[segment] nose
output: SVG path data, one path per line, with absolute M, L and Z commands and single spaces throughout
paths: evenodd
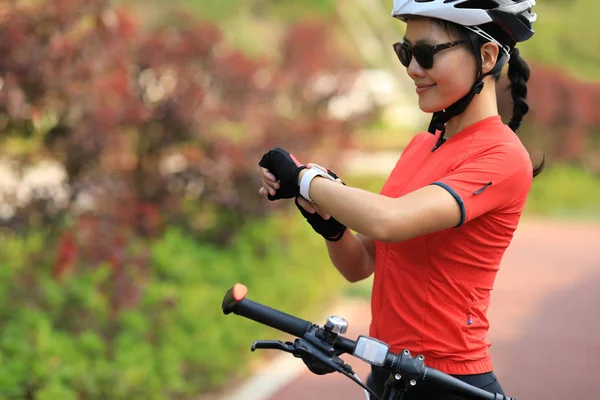
M 414 80 L 416 78 L 421 78 L 425 76 L 425 70 L 419 65 L 414 56 L 413 56 L 409 65 L 407 68 L 407 72 L 410 78 Z

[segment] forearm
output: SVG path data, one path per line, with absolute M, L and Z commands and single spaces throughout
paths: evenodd
M 393 198 L 338 184 L 324 178 L 318 177 L 311 182 L 309 195 L 321 209 L 349 228 L 375 240 L 390 242 L 404 241 L 416 237 L 454 227 L 458 225 L 462 219 L 462 212 L 459 203 L 449 191 L 437 185 L 428 185 L 400 197 Z
M 374 249 L 368 249 L 369 243 L 365 242 L 369 239 L 361 239 L 359 235 L 347 230 L 340 241 L 334 242 L 327 241 L 327 247 L 331 261 L 341 274 L 350 282 L 356 282 L 364 279 L 368 277 L 373 273 L 374 267 Z
M 393 211 L 393 199 L 356 188 L 340 185 L 322 178 L 316 178 L 311 182 L 310 195 L 313 200 L 325 212 L 333 216 L 347 227 L 368 237 L 379 240 L 387 240 L 391 215 Z

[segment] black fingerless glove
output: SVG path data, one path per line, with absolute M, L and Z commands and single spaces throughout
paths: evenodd
M 331 216 L 329 219 L 324 219 L 316 212 L 312 214 L 305 210 L 298 202 L 298 197 L 296 197 L 295 204 L 312 228 L 327 240 L 333 242 L 339 241 L 342 237 L 347 228 L 347 227 Z M 326 171 L 337 180 L 338 176 L 330 170 Z
M 274 148 L 264 154 L 259 163 L 260 166 L 269 170 L 276 178 L 280 182 L 280 187 L 274 196 L 268 195 L 267 197 L 270 201 L 281 199 L 299 197 L 299 173 L 307 167 L 303 165 L 291 154 L 282 148 Z

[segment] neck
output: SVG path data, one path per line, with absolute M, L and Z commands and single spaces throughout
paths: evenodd
M 492 77 L 486 77 L 484 81 L 484 86 L 481 92 L 475 96 L 467 108 L 464 112 L 450 119 L 445 126 L 445 137 L 449 138 L 457 133 L 483 119 L 493 116 L 498 115 L 497 99 L 496 94 L 495 82 Z

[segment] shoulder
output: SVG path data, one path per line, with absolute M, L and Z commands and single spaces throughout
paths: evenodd
M 473 138 L 472 142 L 464 149 L 465 153 L 461 163 L 477 162 L 495 170 L 502 175 L 510 176 L 516 173 L 527 177 L 531 177 L 533 172 L 533 167 L 529 153 L 519 138 L 507 125 L 500 123 L 481 129 Z
M 433 135 L 428 132 L 420 132 L 413 136 L 413 137 L 409 143 L 404 149 L 403 154 L 405 154 L 411 151 L 417 150 L 419 148 L 423 145 L 435 141 L 437 136 Z

